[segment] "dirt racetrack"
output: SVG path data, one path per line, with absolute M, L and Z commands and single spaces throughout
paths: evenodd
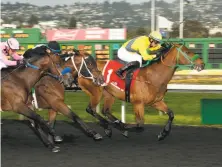
M 159 142 L 157 140 L 157 134 L 162 130 L 162 126 L 152 125 L 146 125 L 144 133 L 129 133 L 130 138 L 125 138 L 117 131 L 113 129 L 113 135 L 111 139 L 104 137 L 102 141 L 95 142 L 92 138 L 87 137 L 79 130 L 65 122 L 57 122 L 57 134 L 64 135 L 64 143 L 59 144 L 61 151 L 58 153 L 52 153 L 46 148 L 43 145 L 28 126 L 18 121 L 10 120 L 3 120 L 1 135 L 2 139 L 1 143 L 2 159 L 2 167 L 132 167 L 214 167 L 222 166 L 222 129 L 214 128 L 185 127 L 173 126 L 172 133 L 166 140 Z M 91 124 L 89 125 L 98 131 L 101 135 L 105 135 L 103 131 L 97 124 Z

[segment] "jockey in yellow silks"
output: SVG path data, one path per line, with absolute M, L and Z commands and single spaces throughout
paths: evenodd
M 138 68 L 142 66 L 142 60 L 149 60 L 149 61 L 156 57 L 156 55 L 154 54 L 149 54 L 149 51 L 154 51 L 160 49 L 161 46 L 160 43 L 162 39 L 162 37 L 161 33 L 157 31 L 153 31 L 147 36 L 140 36 L 130 40 L 123 44 L 121 48 L 118 51 L 118 55 L 117 53 L 118 58 L 126 62 L 128 62 L 127 64 L 118 70 L 117 69 L 116 73 L 119 77 L 123 79 L 123 75 L 122 77 L 123 72 L 128 70 L 132 68 Z

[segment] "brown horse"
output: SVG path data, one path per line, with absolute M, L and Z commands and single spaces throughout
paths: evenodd
M 102 136 L 91 128 L 81 120 L 79 116 L 74 113 L 64 102 L 64 86 L 58 82 L 53 78 L 48 76 L 44 76 L 35 86 L 36 100 L 39 108 L 49 109 L 49 123 L 50 127 L 54 129 L 55 122 L 58 111 L 59 112 L 71 119 L 75 123 L 77 123 L 78 127 L 85 132 L 88 136 L 93 137 L 94 140 L 101 140 Z M 93 57 L 86 53 L 82 51 L 74 50 L 74 52 L 68 55 L 63 55 L 61 60 L 58 65 L 61 70 L 67 67 L 71 68 L 71 72 L 74 76 L 79 74 L 80 82 L 83 86 L 86 82 L 86 85 L 95 85 L 98 89 L 95 90 L 91 89 L 84 89 L 90 96 L 92 100 L 92 94 L 94 99 L 98 99 L 97 104 L 101 96 L 97 96 L 97 94 L 101 94 L 102 90 L 99 86 L 101 86 L 104 82 L 101 72 L 97 68 L 96 62 Z M 62 138 L 56 135 L 54 139 L 57 142 L 61 142 Z M 29 105 L 31 106 L 32 97 L 30 94 L 29 99 Z M 92 106 L 97 107 L 92 104 Z
M 21 65 L 14 69 L 3 69 L 1 72 L 2 76 L 1 81 L 1 107 L 3 111 L 13 111 L 16 113 L 21 114 L 32 120 L 36 123 L 37 127 L 41 133 L 47 136 L 46 145 L 51 148 L 53 152 L 58 152 L 58 147 L 56 147 L 54 143 L 51 139 L 55 135 L 53 130 L 44 120 L 41 116 L 37 114 L 26 105 L 28 99 L 28 95 L 32 88 L 40 79 L 46 72 L 52 76 L 56 78 L 60 75 L 52 59 L 53 55 L 47 48 L 43 48 L 39 50 L 37 49 L 32 52 L 29 50 L 24 54 L 24 58 L 29 57 L 29 58 L 25 60 L 25 64 Z
M 102 112 L 106 118 L 114 124 L 116 128 L 122 131 L 124 136 L 127 136 L 127 131 L 128 129 L 124 123 L 111 114 L 111 108 L 114 102 L 114 98 L 117 98 L 123 101 L 127 101 L 127 98 L 133 105 L 134 111 L 136 118 L 137 125 L 136 129 L 143 129 L 142 125 L 144 124 L 144 106 L 147 105 L 151 106 L 159 111 L 163 112 L 169 116 L 169 118 L 163 130 L 158 136 L 158 140 L 162 140 L 169 134 L 171 130 L 171 126 L 174 118 L 174 113 L 166 104 L 163 100 L 164 96 L 167 91 L 167 85 L 172 78 L 177 68 L 181 66 L 188 66 L 193 68 L 199 71 L 204 69 L 204 64 L 202 60 L 196 55 L 189 50 L 186 46 L 179 44 L 169 44 L 163 48 L 159 55 L 157 59 L 152 61 L 149 65 L 145 65 L 141 69 L 134 71 L 131 76 L 128 75 L 133 71 L 129 71 L 126 77 L 126 82 L 129 82 L 130 78 L 132 80 L 130 88 L 130 93 L 129 91 L 127 95 L 124 90 L 125 88 L 125 82 L 116 76 L 115 71 L 123 65 L 119 62 L 115 60 L 111 60 L 105 63 L 97 64 L 99 69 L 103 69 L 103 73 L 105 80 L 108 85 L 104 89 L 104 103 L 103 107 Z M 106 119 L 100 117 L 101 126 L 106 127 L 107 125 L 103 122 L 107 122 Z M 93 116 L 98 113 L 92 113 Z M 78 84 L 81 86 L 81 83 Z

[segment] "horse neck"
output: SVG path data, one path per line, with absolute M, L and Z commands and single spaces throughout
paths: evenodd
M 176 64 L 176 56 L 174 59 L 174 54 L 175 56 L 176 52 L 175 48 L 172 48 L 172 50 L 168 52 L 166 57 L 163 59 L 163 63 L 162 61 L 154 64 L 152 66 L 145 68 L 145 73 L 149 75 L 145 75 L 146 80 L 151 81 L 152 84 L 156 86 L 165 85 L 169 83 L 169 82 L 172 78 L 176 70 L 176 68 L 174 68 Z
M 41 76 L 41 71 L 39 70 L 33 69 L 28 67 L 23 71 L 19 72 L 19 77 L 23 80 L 24 80 L 25 83 L 24 84 L 26 87 L 26 89 L 31 90 L 32 86 L 33 88 L 35 84 L 40 80 Z

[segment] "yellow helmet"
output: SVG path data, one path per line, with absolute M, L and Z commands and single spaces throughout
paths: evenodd
M 159 42 L 162 40 L 162 36 L 160 32 L 158 31 L 152 31 L 149 35 L 149 37 Z

